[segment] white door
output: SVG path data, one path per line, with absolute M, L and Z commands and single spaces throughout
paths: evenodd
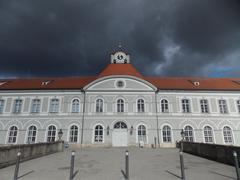
M 114 129 L 112 136 L 112 145 L 115 147 L 123 147 L 128 145 L 127 138 L 127 129 Z

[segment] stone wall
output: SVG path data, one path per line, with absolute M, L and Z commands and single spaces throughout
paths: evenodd
M 57 142 L 43 143 L 29 144 L 15 145 L 1 146 L 0 149 L 0 168 L 15 164 L 16 162 L 17 156 L 17 154 L 20 150 L 21 154 L 21 161 L 25 161 L 31 159 L 39 157 L 53 153 L 59 152 L 63 151 L 64 145 L 64 141 L 55 141 Z
M 224 145 L 211 144 L 201 143 L 187 142 L 183 142 L 183 151 L 191 154 L 206 158 L 212 160 L 227 164 L 232 165 L 234 165 L 233 151 L 236 151 L 240 161 L 240 147 L 238 146 L 234 146 L 228 145 L 230 146 Z

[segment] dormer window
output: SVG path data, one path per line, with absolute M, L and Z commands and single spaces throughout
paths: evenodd
M 1 81 L 0 84 L 1 87 L 3 85 L 7 82 L 5 81 Z
M 200 85 L 200 81 L 196 80 L 189 80 L 193 85 L 197 87 L 198 86 Z
M 47 81 L 42 81 L 41 85 L 44 86 L 48 85 L 48 83 L 49 85 L 51 81 L 49 80 Z
M 199 81 L 195 81 L 193 82 L 194 86 L 199 86 L 200 84 L 200 82 Z
M 232 81 L 235 83 L 239 85 L 240 85 L 240 81 Z

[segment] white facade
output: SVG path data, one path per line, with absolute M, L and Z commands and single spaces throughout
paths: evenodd
M 127 75 L 113 75 L 99 78 L 79 89 L 31 90 L 0 90 L 0 99 L 3 103 L 0 115 L 0 144 L 29 143 L 57 140 L 57 133 L 61 128 L 63 132 L 63 140 L 77 145 L 120 146 L 138 145 L 142 141 L 146 146 L 150 146 L 156 142 L 161 147 L 174 147 L 176 142 L 181 139 L 180 133 L 182 129 L 186 130 L 186 139 L 190 141 L 211 143 L 233 145 L 240 145 L 240 110 L 238 102 L 240 98 L 240 91 L 209 91 L 197 90 L 192 91 L 188 90 L 162 90 L 145 80 L 138 77 Z M 219 100 L 225 100 L 226 104 L 220 107 Z M 14 112 L 17 105 L 20 112 Z M 226 108 L 226 113 L 220 110 Z M 206 100 L 201 105 L 202 99 Z M 16 100 L 21 100 L 16 104 Z M 40 101 L 33 101 L 37 99 Z M 189 101 L 182 101 L 185 99 Z

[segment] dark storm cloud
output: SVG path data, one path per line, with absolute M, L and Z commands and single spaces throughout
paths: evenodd
M 109 63 L 109 54 L 117 49 L 118 42 L 122 44 L 125 50 L 131 54 L 132 63 L 145 75 L 184 76 L 215 76 L 219 73 L 223 76 L 239 76 L 234 69 L 239 69 L 240 65 L 239 59 L 240 55 L 240 1 L 236 0 L 156 0 L 152 1 L 138 0 L 132 0 L 125 2 L 118 0 L 105 0 L 101 1 L 95 0 L 53 0 L 49 1 L 11 0 L 0 0 L 0 73 L 0 77 L 31 76 L 63 76 L 86 75 L 95 75 Z M 222 67 L 229 67 L 224 69 L 226 73 L 221 73 Z

